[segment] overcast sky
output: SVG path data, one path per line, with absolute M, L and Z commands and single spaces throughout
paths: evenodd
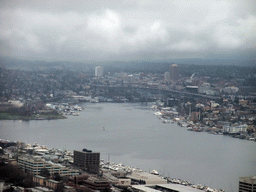
M 256 0 L 250 0 L 136 0 L 31 0 L 0 0 L 0 55 L 5 56 L 34 60 L 34 59 L 52 61 L 57 60 L 80 61 L 123 60 L 159 60 L 185 58 L 240 58 L 255 59 L 256 49 Z

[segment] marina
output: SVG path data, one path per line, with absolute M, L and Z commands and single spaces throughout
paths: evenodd
M 73 166 L 74 163 L 73 160 L 74 155 L 73 152 L 61 149 L 49 148 L 45 145 L 41 145 L 37 143 L 32 144 L 28 144 L 20 142 L 13 142 L 8 140 L 0 139 L 0 146 L 4 146 L 4 153 L 8 158 L 14 160 L 15 156 L 14 150 L 18 149 L 23 155 L 18 157 L 18 163 L 23 166 L 27 166 L 25 162 L 29 159 L 33 161 L 44 163 L 46 164 L 49 170 L 61 170 L 58 172 L 62 175 L 78 175 L 83 173 L 83 171 Z M 207 186 L 199 184 L 194 184 L 188 181 L 180 179 L 167 177 L 161 175 L 157 170 L 153 170 L 149 173 L 142 170 L 142 169 L 124 165 L 121 163 L 117 164 L 114 162 L 106 161 L 101 159 L 100 163 L 101 171 L 108 179 L 109 175 L 123 175 L 127 178 L 130 178 L 132 181 L 131 185 L 150 184 L 165 184 L 169 183 L 177 185 L 186 186 L 189 191 L 189 187 L 192 188 L 202 190 L 208 192 L 225 192 L 221 189 L 213 189 Z M 86 151 L 92 152 L 91 150 L 83 149 Z M 177 186 L 173 187 L 177 189 Z M 49 167 L 54 167 L 53 169 Z M 5 162 L 8 163 L 8 161 Z

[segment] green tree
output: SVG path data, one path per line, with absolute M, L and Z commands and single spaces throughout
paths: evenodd
M 10 164 L 6 165 L 1 165 L 0 168 L 0 179 L 5 181 L 6 182 L 12 183 L 14 184 L 18 184 L 22 183 L 25 178 L 25 176 L 26 176 L 24 172 L 18 168 L 18 166 Z
M 50 173 L 48 169 L 46 168 L 42 168 L 40 172 L 40 176 L 47 177 L 47 178 L 50 177 Z

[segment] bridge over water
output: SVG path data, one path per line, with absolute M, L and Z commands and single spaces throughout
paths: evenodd
M 154 93 L 161 94 L 165 96 L 169 95 L 178 96 L 178 97 L 181 96 L 193 98 L 207 99 L 212 100 L 217 100 L 221 99 L 221 97 L 215 96 L 206 95 L 202 94 L 187 92 L 186 91 L 174 90 L 161 89 L 154 87 L 147 87 L 129 86 L 111 86 L 97 85 L 93 85 L 94 88 L 100 88 L 106 90 L 110 91 L 109 92 L 113 91 L 118 92 L 122 92 L 129 91 L 132 93 L 136 91 L 141 92 Z M 146 95 L 145 96 L 146 98 Z

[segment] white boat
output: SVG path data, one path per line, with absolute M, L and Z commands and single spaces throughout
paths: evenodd
M 162 119 L 162 123 L 169 123 L 170 121 L 166 119 Z
M 187 127 L 188 124 L 184 122 L 182 124 L 181 122 L 181 127 Z
M 159 175 L 159 174 L 156 170 L 152 170 L 150 173 L 154 175 Z
M 154 115 L 159 116 L 163 115 L 162 114 L 159 110 L 158 112 L 155 112 Z
M 158 106 L 157 108 L 157 105 L 152 105 L 151 108 L 153 110 L 157 110 Z
M 77 105 L 76 104 L 73 108 L 75 109 L 73 110 L 82 111 L 82 107 L 81 107 Z

